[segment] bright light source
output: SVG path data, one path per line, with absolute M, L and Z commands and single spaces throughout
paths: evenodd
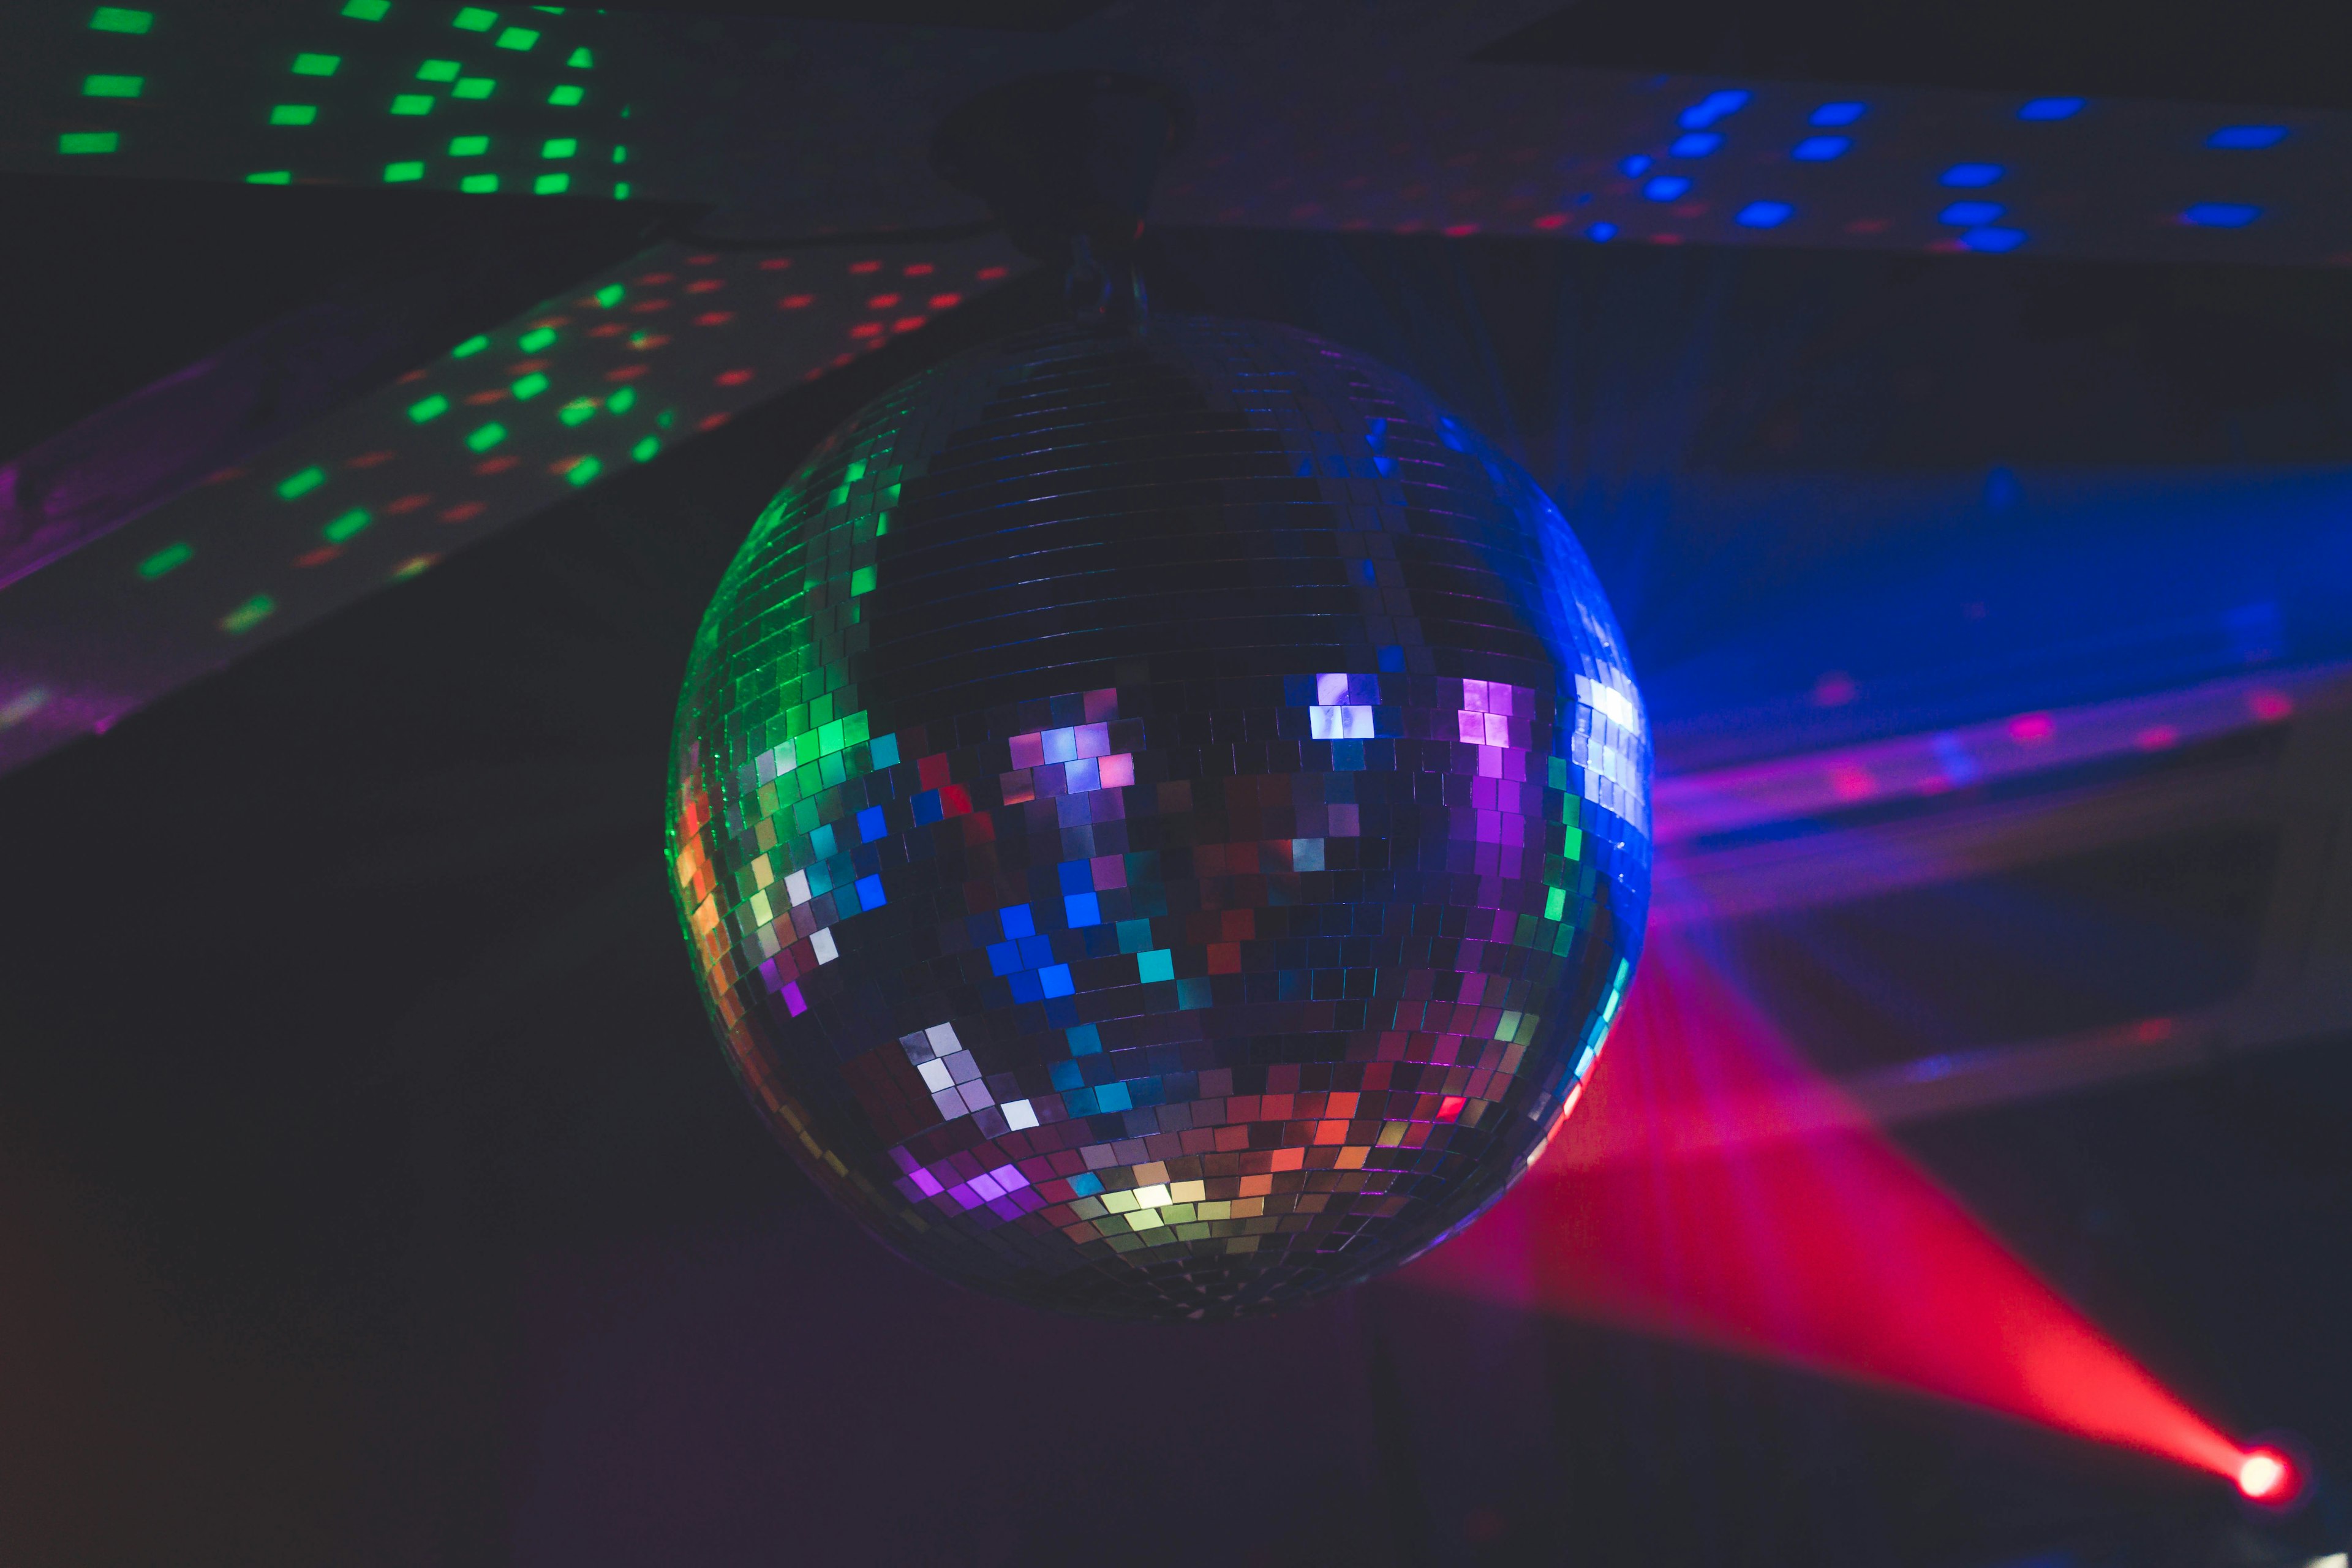
M 2242 1457 L 2236 1478 L 2239 1489 L 2248 1499 L 2256 1502 L 2275 1503 L 2286 1501 L 2297 1489 L 2298 1482 L 2294 1468 L 2284 1456 L 2273 1449 L 2257 1448 L 2249 1451 Z
M 2326 1556 L 2312 1559 L 2305 1568 L 2352 1568 L 2352 1555 L 2346 1552 L 2336 1552 Z

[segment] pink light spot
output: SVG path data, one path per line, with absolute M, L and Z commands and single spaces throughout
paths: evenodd
M 715 378 L 716 384 L 724 386 L 735 386 L 743 384 L 753 379 L 756 374 L 755 370 L 751 368 L 738 368 L 723 372 Z
M 2264 723 L 2280 721 L 2291 716 L 2294 710 L 2294 702 L 2287 694 L 2273 689 L 2263 689 L 2249 694 L 2248 708 L 2257 720 Z
M 1533 220 L 1533 227 L 1541 230 L 1555 230 L 1565 226 L 1569 220 L 1568 216 L 1562 213 L 1549 213 L 1538 216 Z
M 2168 1017 L 2158 1016 L 2140 1020 L 2133 1026 L 2130 1032 L 2131 1037 L 2136 1043 L 2147 1044 L 2158 1043 L 2171 1037 L 2175 1031 L 2174 1021 Z
M 706 416 L 697 426 L 698 430 L 705 432 L 718 428 L 729 422 L 730 415 L 723 411 Z
M 1814 685 L 1811 700 L 1816 707 L 1826 708 L 1843 706 L 1854 700 L 1859 689 L 1852 677 L 1845 672 L 1833 670 L 1821 674 Z
M 1832 793 L 1841 802 L 1852 802 L 1868 798 L 1877 792 L 1876 781 L 1866 769 L 1852 764 L 1839 764 L 1830 770 L 1829 780 Z
M 1451 237 L 1461 237 L 1474 235 L 1478 232 L 1479 226 L 1475 223 L 1464 223 L 1446 226 L 1443 231 L 1445 236 Z
M 2138 749 L 2150 752 L 2166 750 L 2179 743 L 2180 736 L 2177 728 L 2168 724 L 2158 724 L 2137 731 L 2133 741 Z
M 2054 736 L 2054 721 L 2047 712 L 2041 712 L 2017 716 L 2009 721 L 2007 731 L 2012 741 L 2021 745 L 2037 745 L 2048 742 Z

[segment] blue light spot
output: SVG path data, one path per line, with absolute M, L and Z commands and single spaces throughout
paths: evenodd
M 1736 215 L 1735 221 L 1740 226 L 1754 228 L 1767 228 L 1777 227 L 1793 215 L 1795 209 L 1790 203 L 1771 201 L 1759 201 L 1748 205 Z
M 1017 946 L 1011 941 L 990 945 L 986 952 L 993 973 L 1001 978 L 1013 973 L 1021 969 Z
M 879 876 L 876 874 L 858 879 L 854 887 L 862 909 L 869 910 L 886 905 L 887 900 Z
M 1058 1061 L 1048 1065 L 1049 1077 L 1055 1089 L 1065 1092 L 1079 1089 L 1083 1084 L 1082 1071 L 1075 1061 Z
M 1073 994 L 1075 987 L 1071 969 L 1067 964 L 1056 964 L 1039 970 L 1038 977 L 1043 995 L 1046 997 L 1059 997 Z
M 1384 673 L 1402 673 L 1405 668 L 1403 648 L 1400 646 L 1393 645 L 1381 647 L 1377 652 L 1378 668 Z
M 1000 911 L 1000 920 L 1003 931 L 1007 940 L 1034 935 L 1035 928 L 1031 911 L 1026 904 L 1003 907 Z
M 1071 1026 L 1066 1032 L 1066 1037 L 1073 1057 L 1099 1054 L 1102 1049 L 1097 1026 L 1091 1023 Z
M 1033 1003 L 1044 1000 L 1044 994 L 1039 978 L 1035 971 L 1024 969 L 1006 976 L 1012 998 L 1017 1003 Z
M 1057 867 L 1057 880 L 1061 892 L 1067 894 L 1091 891 L 1093 888 L 1090 861 L 1083 860 L 1062 861 Z
M 2284 140 L 2289 132 L 2288 127 L 2278 125 L 2241 125 L 2220 128 L 2210 135 L 2205 144 L 2210 148 L 2231 150 L 2256 149 L 2273 146 Z
M 942 820 L 943 813 L 940 791 L 930 790 L 918 794 L 910 802 L 915 824 L 919 827 Z
M 2021 246 L 2027 237 L 2022 231 L 2008 227 L 1987 226 L 1969 229 L 1959 237 L 1959 244 L 1972 251 L 1996 253 L 2011 251 Z
M 2051 97 L 2030 100 L 2019 108 L 2017 118 L 2021 121 L 2053 121 L 2071 119 L 2085 107 L 2086 100 L 2077 97 Z
M 1106 1113 L 1128 1110 L 1133 1107 L 1128 1084 L 1121 1082 L 1101 1086 L 1095 1092 L 1099 1110 Z
M 1669 154 L 1679 157 L 1704 157 L 1719 149 L 1725 140 L 1720 133 L 1709 132 L 1693 132 L 1680 136 L 1668 147 Z
M 2005 209 L 2001 204 L 1983 201 L 1965 201 L 1949 204 L 1938 215 L 1938 222 L 1958 226 L 1972 226 L 1991 223 L 2001 216 Z
M 1953 188 L 1978 188 L 1989 185 L 2000 180 L 2005 172 L 2001 165 L 1972 163 L 1953 165 L 1939 176 L 1939 184 Z
M 2204 203 L 2190 206 L 2180 215 L 2183 222 L 2197 226 L 2242 227 L 2251 224 L 2261 216 L 2262 208 L 2249 205 L 2222 203 Z
M 829 858 L 837 852 L 835 829 L 832 824 L 824 824 L 813 830 L 810 840 L 813 852 L 818 858 Z
M 1852 139 L 1847 137 L 1824 135 L 1805 138 L 1793 147 L 1790 156 L 1797 161 L 1817 162 L 1835 160 L 1852 148 Z
M 1586 232 L 1587 237 L 1597 242 L 1605 242 L 1613 238 L 1618 231 L 1616 226 L 1605 221 L 1593 223 Z
M 1052 962 L 1054 956 L 1049 938 L 1040 933 L 1018 939 L 1015 944 L 1024 966 L 1031 969 L 1041 968 Z
M 1095 1195 L 1104 1190 L 1099 1177 L 1091 1172 L 1084 1172 L 1069 1179 L 1073 1196 Z
M 1808 123 L 1816 127 L 1831 127 L 1850 125 L 1861 119 L 1867 111 L 1868 105 L 1854 101 L 1839 101 L 1822 104 L 1809 116 Z
M 1720 89 L 1707 95 L 1699 102 L 1684 110 L 1678 118 L 1678 123 L 1684 130 L 1701 130 L 1744 107 L 1753 95 L 1745 89 Z
M 1620 165 L 1621 172 L 1629 177 L 1638 177 L 1651 167 L 1654 161 L 1646 155 L 1635 154 L 1624 159 Z
M 1101 923 L 1098 897 L 1094 893 L 1065 895 L 1066 923 L 1073 929 L 1095 926 Z
M 877 805 L 866 808 L 858 813 L 856 820 L 862 842 L 870 842 L 884 836 L 887 830 L 883 808 Z
M 1685 177 L 1666 175 L 1651 178 L 1643 186 L 1643 194 L 1647 199 L 1655 202 L 1672 201 L 1683 195 L 1691 188 L 1692 182 Z

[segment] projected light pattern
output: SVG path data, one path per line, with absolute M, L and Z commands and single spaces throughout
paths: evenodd
M 1391 371 L 1282 328 L 1178 319 L 1139 336 L 1067 327 L 992 346 L 917 378 L 838 430 L 761 518 L 705 619 L 680 710 L 671 847 L 679 910 L 714 1017 L 749 1093 L 808 1172 L 898 1249 L 961 1280 L 1044 1305 L 1122 1317 L 1223 1317 L 1268 1309 L 1401 1262 L 1473 1217 L 1523 1169 L 1598 1053 L 1633 963 L 1647 892 L 1647 729 L 1607 606 L 1562 519 L 1525 476 Z
M 428 0 L 288 0 L 262 29 L 186 0 L 132 7 L 37 2 L 5 25 L 16 61 L 0 68 L 7 100 L 0 114 L 21 130 L 0 139 L 44 146 L 47 172 L 240 180 L 261 184 L 322 183 L 406 186 L 464 192 L 627 198 L 631 194 L 624 103 L 593 14 L 541 6 L 467 7 Z
M 1662 933 L 1621 1028 L 1622 1043 L 1549 1160 L 1486 1222 L 1404 1277 L 1424 1286 L 1679 1336 L 1960 1403 L 2171 1459 L 2238 1483 L 2259 1451 L 2243 1451 L 2098 1331 L 1856 1114 L 1790 1131 L 1747 1124 L 1794 1095 L 1832 1095 L 1748 1004 L 1683 942 Z
M 461 342 L 432 364 L 325 418 L 262 459 L 226 471 L 8 588 L 0 615 L 0 710 L 31 704 L 0 727 L 0 767 L 15 765 L 112 719 L 258 643 L 433 565 L 446 554 L 724 423 L 737 412 L 879 348 L 1008 278 L 1018 256 L 992 236 L 949 246 L 806 249 L 793 254 L 713 253 L 667 244 L 498 329 Z

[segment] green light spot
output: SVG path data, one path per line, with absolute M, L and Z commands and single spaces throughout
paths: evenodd
M 222 629 L 232 634 L 242 634 L 269 616 L 277 607 L 274 599 L 266 595 L 257 595 L 223 617 L 219 623 Z
M 137 572 L 142 578 L 150 581 L 159 579 L 187 562 L 194 554 L 193 545 L 184 542 L 167 546 L 138 563 Z
M 410 406 L 408 410 L 408 416 L 415 423 L 423 424 L 436 418 L 448 410 L 450 404 L 446 396 L 436 394 Z
M 246 176 L 246 183 L 257 184 L 277 185 L 287 185 L 291 184 L 291 171 L 254 172 Z
M 628 150 L 625 145 L 615 145 L 613 150 L 612 162 L 615 164 L 626 164 Z
M 575 84 L 566 84 L 553 88 L 547 101 L 552 106 L 564 107 L 576 107 L 584 100 L 584 89 Z
M 610 396 L 606 401 L 606 407 L 614 414 L 624 414 L 635 405 L 636 395 L 634 387 L 624 386 Z
M 86 77 L 82 90 L 85 96 L 99 98 L 135 99 L 141 96 L 144 79 L 138 76 L 93 74 Z
M 541 35 L 534 30 L 518 26 L 509 26 L 501 32 L 496 40 L 497 47 L 518 51 L 527 51 L 533 47 Z
M 872 591 L 876 585 L 877 576 L 876 568 L 871 565 L 856 568 L 852 574 L 850 591 L 852 596 L 858 596 Z
M 583 459 L 568 470 L 567 478 L 573 486 L 583 486 L 591 482 L 601 470 L 601 463 L 596 458 L 590 457 Z
M 462 342 L 452 349 L 450 357 L 457 359 L 467 358 L 484 351 L 489 345 L 489 339 L 485 335 L 477 335 Z
M 479 78 L 461 78 L 452 88 L 452 96 L 460 100 L 476 100 L 488 99 L 495 89 L 496 82 L 494 79 Z
M 542 328 L 526 334 L 519 340 L 519 345 L 525 353 L 535 353 L 554 343 L 558 335 L 552 329 Z
M 322 78 L 335 75 L 341 62 L 340 56 L 309 53 L 301 53 L 296 57 L 290 68 L 292 74 Z
M 486 153 L 489 147 L 489 138 L 485 135 L 467 135 L 452 138 L 448 150 L 451 156 L 472 156 Z
M 454 80 L 459 76 L 462 68 L 459 61 L 429 58 L 417 69 L 416 76 L 418 79 L 437 83 L 446 83 Z
M 567 426 L 576 426 L 593 416 L 596 411 L 596 405 L 593 399 L 574 399 L 560 411 L 559 419 Z
M 476 453 L 487 451 L 505 439 L 507 433 L 503 426 L 494 423 L 479 427 L 467 438 L 467 446 Z
M 582 46 L 575 48 L 566 62 L 566 66 L 576 68 L 592 68 L 594 63 L 592 52 L 588 47 Z
M 110 153 L 119 150 L 120 141 L 119 133 L 111 132 L 61 132 L 58 141 L 58 152 L 65 154 Z
M 465 175 L 460 182 L 461 192 L 467 194 L 494 194 L 499 187 L 499 176 L 493 173 Z
M 614 282 L 599 289 L 593 297 L 600 307 L 610 309 L 618 304 L 625 295 L 625 285 Z
M 877 514 L 875 532 L 877 538 L 887 536 L 889 531 L 889 512 L 884 511 Z
M 548 377 L 541 374 L 535 373 L 525 376 L 513 384 L 510 390 L 518 401 L 527 401 L 546 391 L 551 384 Z
M 307 126 L 315 122 L 318 113 L 318 106 L 303 104 L 282 104 L 272 107 L 268 121 L 272 125 Z
M 853 460 L 845 468 L 844 475 L 845 481 L 854 483 L 866 476 L 866 465 L 863 460 Z
M 1549 889 L 1544 916 L 1546 920 L 1557 921 L 1561 919 L 1565 909 L 1566 896 L 1565 889 L 1554 888 Z
M 429 94 L 404 94 L 394 97 L 390 112 L 396 116 L 420 116 L 429 113 L 436 100 Z
M 635 460 L 642 462 L 649 461 L 659 453 L 660 444 L 657 437 L 650 435 L 641 439 L 632 449 L 632 454 Z
M 344 17 L 369 22 L 382 21 L 391 10 L 390 0 L 347 0 L 341 12 Z
M 613 192 L 614 199 L 620 200 L 625 200 L 630 196 L 631 186 L 626 183 L 615 183 Z
M 558 173 L 541 175 L 535 179 L 533 186 L 534 194 L 542 195 L 560 194 L 567 190 L 569 185 L 569 174 Z
M 372 521 L 371 514 L 363 509 L 354 509 L 322 525 L 321 535 L 331 542 L 341 545 L 365 530 Z
M 546 141 L 542 145 L 541 156 L 545 159 L 560 159 L 572 157 L 577 153 L 579 144 L 575 138 L 553 138 Z
M 89 25 L 92 30 L 142 36 L 150 31 L 153 19 L 152 13 L 138 9 L 111 6 L 98 6 Z
M 460 9 L 453 21 L 453 26 L 458 29 L 478 32 L 487 31 L 498 20 L 497 12 L 478 7 L 467 6 Z
M 276 491 L 284 500 L 295 500 L 315 489 L 326 481 L 324 469 L 315 466 L 300 471 L 281 481 Z
M 412 161 L 393 163 L 386 165 L 383 177 L 386 183 L 408 183 L 419 181 L 424 177 L 425 166 L 424 163 Z

